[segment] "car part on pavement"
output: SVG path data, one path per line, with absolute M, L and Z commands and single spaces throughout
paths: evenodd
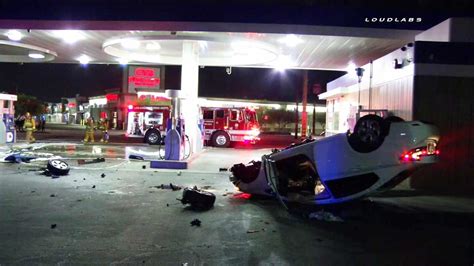
M 248 165 L 237 164 L 232 167 L 230 179 L 239 190 L 246 193 L 277 197 L 285 207 L 287 202 L 309 203 L 320 205 L 342 203 L 368 196 L 392 188 L 410 176 L 413 172 L 421 167 L 437 162 L 439 153 L 437 147 L 440 137 L 437 128 L 432 125 L 417 121 L 406 122 L 399 118 L 389 118 L 385 120 L 372 114 L 361 118 L 356 126 L 356 132 L 352 134 L 341 133 L 318 140 L 308 140 L 303 143 L 292 145 L 282 150 L 273 150 L 270 154 L 262 156 L 262 162 L 254 162 Z M 354 149 L 354 143 L 361 146 Z
M 105 162 L 105 158 L 98 158 L 90 160 L 79 159 L 78 162 L 79 165 L 85 164 L 89 164 L 98 163 Z
M 200 190 L 196 187 L 192 188 L 185 188 L 183 191 L 182 199 L 180 200 L 182 204 L 190 204 L 192 208 L 199 210 L 207 210 L 213 207 L 216 198 L 214 194 L 206 191 Z
M 62 160 L 57 159 L 53 159 L 48 161 L 47 166 L 48 171 L 53 175 L 66 175 L 69 173 L 70 169 L 69 165 L 64 161 Z

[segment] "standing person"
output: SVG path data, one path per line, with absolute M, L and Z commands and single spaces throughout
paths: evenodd
M 40 117 L 40 123 L 41 131 L 44 132 L 45 130 L 46 119 L 46 115 L 44 114 L 43 113 Z
M 34 143 L 36 140 L 33 135 L 33 133 L 36 129 L 35 120 L 32 118 L 30 113 L 28 111 L 25 116 L 25 119 L 23 124 L 23 128 L 26 132 L 26 141 L 30 143 Z
M 20 132 L 24 132 L 24 128 L 23 128 L 25 121 L 26 117 L 25 119 L 25 115 L 22 114 L 19 118 L 19 127 L 20 131 L 19 129 Z
M 108 120 L 106 119 L 101 118 L 99 122 L 99 129 L 100 129 L 102 133 L 101 142 L 108 143 L 109 136 L 108 133 Z
M 87 142 L 94 143 L 94 122 L 92 118 L 90 116 L 86 121 L 85 125 L 86 127 L 84 140 L 84 143 L 89 143 Z

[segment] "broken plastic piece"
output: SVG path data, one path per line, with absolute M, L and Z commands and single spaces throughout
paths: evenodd
M 197 227 L 201 226 L 201 221 L 198 219 L 194 219 L 194 220 L 190 222 L 191 226 L 199 226 Z
M 180 200 L 182 204 L 190 204 L 192 208 L 202 210 L 207 210 L 213 207 L 216 198 L 214 194 L 209 192 L 197 189 L 197 187 L 193 187 L 195 188 L 185 188 L 183 191 L 183 196 L 181 200 Z
M 79 165 L 85 164 L 89 164 L 96 163 L 105 162 L 105 158 L 95 158 L 97 159 L 89 160 L 79 159 L 78 162 Z

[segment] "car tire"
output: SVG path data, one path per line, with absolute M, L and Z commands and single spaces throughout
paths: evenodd
M 212 145 L 215 147 L 229 147 L 230 145 L 230 139 L 229 135 L 225 132 L 221 131 L 217 131 L 219 132 L 214 133 L 212 139 Z
M 151 129 L 147 131 L 145 135 L 145 142 L 151 145 L 157 145 L 161 143 L 161 135 L 159 131 L 155 129 Z
M 70 169 L 69 165 L 64 161 L 63 160 L 55 159 L 51 159 L 53 160 L 49 160 L 47 166 L 48 171 L 53 175 L 66 175 L 69 173 Z
M 349 142 L 352 148 L 356 151 L 362 153 L 368 153 L 374 151 L 379 148 L 382 144 L 385 137 L 384 122 L 383 118 L 376 115 L 367 115 L 360 118 L 357 122 L 354 128 L 354 132 L 349 135 Z

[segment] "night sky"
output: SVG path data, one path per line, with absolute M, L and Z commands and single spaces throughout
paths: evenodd
M 122 75 L 123 67 L 119 65 L 91 65 L 83 66 L 76 64 L 32 64 L 0 63 L 0 91 L 33 95 L 44 101 L 57 102 L 63 97 L 72 97 L 78 94 L 86 96 L 92 96 L 103 95 L 105 89 L 120 88 L 122 84 Z M 283 72 L 279 72 L 272 69 L 254 68 L 232 68 L 232 75 L 227 75 L 225 67 L 205 67 L 200 69 L 199 80 L 199 96 L 204 97 L 230 98 L 264 100 L 285 101 L 294 101 L 297 96 L 301 99 L 301 90 L 303 79 L 303 70 L 287 70 Z M 309 101 L 313 102 L 317 98 L 312 93 L 312 84 L 319 83 L 324 91 L 326 83 L 346 73 L 345 72 L 331 71 L 309 71 Z M 178 89 L 180 85 L 180 66 L 166 66 L 165 87 L 171 89 Z

